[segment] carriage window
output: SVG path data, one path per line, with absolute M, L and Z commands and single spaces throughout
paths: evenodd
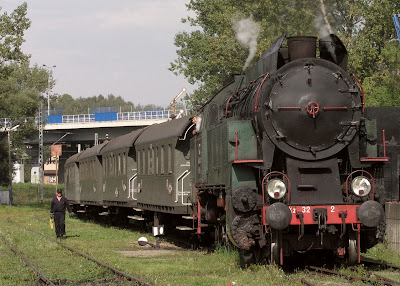
M 117 159 L 118 157 L 118 175 L 121 175 L 121 154 L 118 154 Z
M 108 176 L 109 174 L 109 166 L 108 157 L 109 156 L 105 157 L 105 175 Z
M 109 175 L 111 176 L 113 172 L 113 164 L 112 155 L 110 155 L 109 158 L 109 167 L 110 167 L 109 171 Z
M 113 155 L 114 165 L 114 176 L 116 176 L 118 171 L 118 162 L 117 155 Z
M 138 174 L 141 174 L 142 173 L 141 166 L 141 153 L 138 149 L 137 154 L 137 170 Z
M 160 173 L 163 174 L 164 174 L 164 160 L 165 162 L 164 155 L 164 146 L 161 146 L 160 164 L 161 169 Z
M 148 159 L 146 155 L 147 155 L 146 150 L 147 149 L 143 149 L 143 157 L 142 155 L 143 161 L 143 174 L 148 174 Z
M 159 158 L 158 151 L 158 147 L 156 147 L 155 150 L 155 174 L 158 175 L 159 173 Z
M 148 174 L 153 174 L 153 150 L 149 148 L 148 149 Z
M 172 173 L 172 145 L 170 144 L 169 143 L 168 148 L 168 173 Z
M 127 166 L 126 165 L 126 158 L 127 154 L 125 153 L 123 153 L 123 161 L 122 165 L 123 163 L 122 170 L 124 176 L 126 173 Z

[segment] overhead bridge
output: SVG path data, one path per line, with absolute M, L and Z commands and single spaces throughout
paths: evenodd
M 66 159 L 79 151 L 93 146 L 106 140 L 111 140 L 117 137 L 147 126 L 164 122 L 170 119 L 172 114 L 172 110 L 163 110 L 159 111 L 120 112 L 97 112 L 89 114 L 71 115 L 48 115 L 45 119 L 45 123 L 43 129 L 43 145 L 62 145 L 62 155 L 60 158 L 59 182 L 63 182 L 63 165 Z M 31 157 L 33 165 L 38 162 L 39 150 L 39 136 L 25 140 L 27 154 Z M 3 123 L 7 125 L 7 119 L 3 119 Z M 189 114 L 187 109 L 182 115 Z

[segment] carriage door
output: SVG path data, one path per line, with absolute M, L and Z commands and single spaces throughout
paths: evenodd
M 184 205 L 192 205 L 188 201 L 191 192 L 190 177 L 190 170 L 186 170 L 177 178 L 176 183 L 176 202 L 181 204 Z
M 129 191 L 128 198 L 130 198 L 134 200 L 137 200 L 138 189 L 137 182 L 137 174 L 136 172 L 129 180 Z

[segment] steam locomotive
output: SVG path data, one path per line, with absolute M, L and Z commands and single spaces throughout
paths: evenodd
M 209 239 L 230 242 L 239 248 L 242 263 L 247 264 L 262 260 L 283 264 L 285 255 L 312 250 L 329 250 L 352 265 L 360 261 L 360 252 L 376 244 L 385 234 L 385 202 L 399 200 L 399 147 L 398 108 L 365 108 L 362 87 L 356 77 L 347 72 L 348 53 L 339 38 L 332 34 L 318 40 L 319 59 L 316 57 L 317 37 L 287 37 L 287 46 L 283 46 L 286 36 L 281 36 L 259 60 L 242 74 L 230 77 L 219 92 L 202 107 L 198 114 L 168 121 L 141 129 L 88 149 L 69 158 L 65 167 L 66 192 L 74 211 L 94 215 L 108 215 L 116 220 L 127 219 L 145 221 L 154 226 L 165 226 L 161 229 L 167 233 L 175 229 L 189 233 L 197 239 Z

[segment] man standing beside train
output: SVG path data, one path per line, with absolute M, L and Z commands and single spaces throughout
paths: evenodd
M 61 240 L 66 233 L 65 230 L 65 209 L 67 209 L 69 213 L 69 216 L 71 216 L 71 208 L 67 199 L 68 198 L 63 197 L 61 189 L 57 189 L 57 191 L 56 196 L 54 196 L 51 202 L 51 207 L 50 214 L 51 218 L 54 218 L 55 228 L 55 230 L 57 238 Z

